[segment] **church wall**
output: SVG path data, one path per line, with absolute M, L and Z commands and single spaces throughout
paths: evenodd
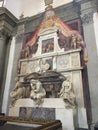
M 14 80 L 16 76 L 17 72 L 17 63 L 19 56 L 19 53 L 22 47 L 23 40 L 25 32 L 26 33 L 33 32 L 40 23 L 39 21 L 42 19 L 43 15 L 44 14 L 39 14 L 39 15 L 32 17 L 22 19 L 19 21 L 17 34 L 16 37 L 17 37 L 15 43 L 16 44 L 14 57 L 14 62 L 12 71 L 12 75 L 10 87 L 10 92 L 12 89 L 12 87 L 13 89 L 15 85 L 15 81 Z M 79 19 L 78 8 L 79 7 L 75 8 L 73 5 L 73 3 L 67 5 L 65 5 L 61 7 L 55 9 L 57 17 L 59 14 L 59 16 L 62 20 L 66 22 L 67 20 L 67 22 L 72 21 L 76 19 Z M 85 110 L 81 108 L 84 107 L 84 102 L 82 97 L 84 96 L 81 94 L 79 95 L 80 91 L 79 93 L 77 92 L 79 98 L 80 98 L 81 101 L 80 100 L 80 107 L 82 107 L 78 110 L 81 114 L 82 112 L 85 113 Z M 83 124 L 81 122 L 81 118 L 79 114 L 79 117 L 78 117 L 80 121 L 79 124 L 80 127 L 82 127 L 84 125 L 84 128 L 86 126 L 87 129 L 87 123 L 86 125 L 87 122 L 83 122 Z M 74 73 L 73 76 L 73 78 L 75 73 L 75 76 L 82 78 L 81 77 L 80 75 L 82 74 L 79 72 L 76 73 L 72 72 Z M 74 78 L 73 79 L 74 84 L 76 84 L 76 79 Z M 9 97 L 9 102 L 7 108 L 11 102 L 11 100 Z M 78 89 L 78 84 L 77 83 L 77 87 Z M 58 10 L 60 10 L 60 14 L 59 12 Z M 79 86 L 81 88 L 82 85 Z M 9 111 L 8 109 L 7 112 Z M 16 55 L 17 53 L 18 55 Z M 81 95 L 82 95 L 81 97 L 80 95 Z M 85 124 L 86 124 L 85 126 L 84 124 Z M 66 8 L 67 7 L 67 10 Z M 81 102 L 82 101 L 82 104 Z M 86 119 L 86 116 L 85 117 Z
M 44 5 L 44 0 L 37 1 L 35 0 L 31 1 L 33 0 L 25 0 L 24 2 L 20 0 L 15 1 L 11 0 L 5 0 L 4 4 L 4 8 L 5 7 L 10 11 L 18 18 L 19 18 L 19 17 L 23 12 L 24 16 L 25 17 L 32 16 L 37 14 L 41 14 L 39 13 L 44 12 L 44 8 L 45 4 Z M 54 8 L 62 5 L 73 1 L 74 0 L 63 0 L 65 1 L 58 0 L 54 0 L 53 6 Z
M 97 78 L 98 73 L 97 68 L 98 66 L 97 55 L 98 54 L 96 48 L 97 48 L 96 43 L 97 43 L 95 35 L 97 36 L 97 30 L 96 19 L 94 25 L 93 22 L 92 22 L 85 24 L 82 20 L 83 25 L 83 29 L 84 37 L 86 44 L 88 52 L 89 60 L 87 64 L 88 79 L 89 83 L 90 97 L 91 101 L 92 115 L 92 124 L 89 124 L 94 126 L 97 120 L 98 120 L 98 116 L 97 112 L 98 108 L 97 95 L 98 94 L 97 92 L 98 88 L 97 90 L 98 83 Z M 24 41 L 18 39 L 20 39 L 24 37 L 21 34 L 32 32 L 34 31 L 39 24 L 41 22 L 38 22 L 42 19 L 43 13 L 40 14 L 33 17 L 30 17 L 22 19 L 19 21 L 19 25 L 17 26 L 20 28 L 24 26 L 24 32 L 18 34 L 18 38 L 17 36 L 18 41 L 15 42 L 16 46 L 15 49 L 16 50 L 14 56 L 14 63 L 12 71 L 12 75 L 10 87 L 11 89 L 14 88 L 15 83 L 14 80 L 16 76 L 17 67 L 17 63 L 19 56 L 19 53 L 22 47 L 22 42 Z M 62 20 L 66 22 L 69 21 L 76 19 L 80 17 L 80 14 L 78 14 L 79 9 L 77 5 L 75 8 L 71 2 L 70 4 L 59 7 L 55 9 L 56 15 L 62 19 Z M 91 4 L 87 3 L 85 7 L 84 5 L 82 6 L 83 8 L 81 9 L 86 10 L 84 9 L 90 5 Z M 7 108 L 8 107 L 10 103 L 10 98 L 9 101 Z M 21 32 L 22 29 L 20 29 L 20 33 Z M 22 25 L 21 27 L 18 26 Z M 84 90 L 85 92 L 85 87 Z M 19 29 L 18 32 L 19 33 Z M 17 53 L 18 55 L 16 55 Z M 89 123 L 91 123 L 90 121 Z M 93 130 L 93 128 L 91 129 Z M 85 20 L 86 22 L 86 19 Z M 20 35 L 20 38 L 19 37 Z
M 75 8 L 73 3 L 69 3 L 69 4 L 61 6 L 62 7 L 58 7 L 54 9 L 56 15 L 64 21 L 62 22 L 67 22 L 70 23 L 68 22 L 76 19 L 80 19 L 79 18 L 78 6 L 75 6 Z M 31 32 L 36 30 L 35 29 L 39 26 L 37 25 L 39 25 L 41 20 L 42 20 L 44 13 L 40 13 L 42 14 L 38 14 L 38 15 L 26 18 L 25 18 L 22 20 L 20 20 L 20 24 L 25 23 L 24 27 L 25 25 L 25 33 Z

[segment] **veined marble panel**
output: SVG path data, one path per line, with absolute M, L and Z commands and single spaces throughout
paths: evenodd
M 39 67 L 40 61 L 38 60 L 32 60 L 34 61 L 30 61 L 28 64 L 28 66 L 27 73 L 38 72 L 40 69 L 40 65 Z
M 22 62 L 21 65 L 21 72 L 20 70 L 21 75 L 25 75 L 27 72 L 27 68 L 28 70 L 27 65 L 28 65 L 27 62 Z
M 76 53 L 72 53 L 71 56 L 71 68 L 72 68 L 80 67 L 80 56 L 79 52 L 74 52 Z
M 33 72 L 38 72 L 40 69 L 39 63 L 40 65 L 39 61 L 40 63 L 39 59 L 37 60 L 30 61 L 32 60 L 28 61 L 29 60 L 21 62 L 21 69 L 20 74 L 23 75 L 29 74 Z
M 19 109 L 21 108 L 17 107 L 11 107 L 10 106 L 8 115 L 10 116 L 14 116 L 18 117 L 19 115 Z
M 56 109 L 56 119 L 57 119 L 61 120 L 63 128 L 63 130 L 75 130 L 74 119 L 74 111 L 76 110 L 70 109 Z
M 61 55 L 57 57 L 57 71 L 62 70 L 68 69 L 72 66 L 71 65 L 70 55 L 69 54 L 67 55 Z
M 76 71 L 73 71 L 72 74 L 72 81 L 74 92 L 76 96 L 76 100 L 78 107 L 83 107 L 84 106 L 84 102 L 83 89 L 82 79 L 82 75 L 80 70 Z
M 89 129 L 88 128 L 87 120 L 86 109 L 84 108 L 78 108 L 78 114 L 79 112 L 78 116 L 78 120 L 79 128 Z
M 41 108 L 43 107 L 39 108 L 27 107 L 20 107 L 19 113 L 19 117 L 23 117 L 24 119 L 24 117 L 29 118 L 37 118 L 50 119 L 55 119 L 55 109 L 53 108 Z
M 54 53 L 54 52 L 50 54 L 50 53 L 40 55 L 37 57 L 32 58 L 30 59 L 20 60 L 21 68 L 20 75 L 30 74 L 30 73 L 42 71 L 40 70 L 41 68 L 41 62 L 44 58 L 47 61 L 53 60 L 51 61 L 51 65 L 50 62 L 49 62 L 50 66 L 51 66 L 51 70 L 56 70 L 58 72 L 62 72 L 62 73 L 66 71 L 68 72 L 80 70 L 82 69 L 80 59 L 80 51 L 79 49 L 77 50 L 73 50 L 68 52 L 64 52 Z

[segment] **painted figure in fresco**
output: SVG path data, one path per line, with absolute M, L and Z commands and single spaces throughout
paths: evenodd
M 31 91 L 30 98 L 34 100 L 37 106 L 38 105 L 39 105 L 43 103 L 43 99 L 46 95 L 46 91 L 45 90 L 42 86 L 42 83 L 40 81 L 36 80 L 31 80 Z
M 25 49 L 25 58 L 29 57 L 30 53 L 29 45 L 27 45 Z
M 54 43 L 50 42 L 47 44 L 47 48 L 46 52 L 52 52 L 54 48 Z
M 44 40 L 42 43 L 42 53 L 46 53 L 53 52 L 54 48 L 54 39 L 52 38 L 53 39 Z
M 25 90 L 26 92 L 25 87 L 24 88 L 21 82 L 20 82 L 18 77 L 16 77 L 15 80 L 16 82 L 15 87 L 11 93 L 10 94 L 10 95 L 12 98 L 11 106 L 14 106 L 17 100 L 25 97 Z
M 73 33 L 71 36 L 71 48 L 75 49 L 78 48 L 82 47 L 83 45 L 83 40 L 81 36 L 82 35 L 76 34 L 78 33 Z
M 66 80 L 63 81 L 62 86 L 62 87 L 59 94 L 60 98 L 64 98 L 63 99 L 65 103 L 65 107 L 68 108 L 74 108 L 76 106 L 75 101 L 75 96 L 72 89 L 72 84 L 69 77 L 66 77 Z
M 30 56 L 30 46 L 28 44 L 26 47 L 21 50 L 21 54 L 20 58 L 22 59 L 27 58 Z
M 71 37 L 72 38 L 71 41 L 71 48 L 76 49 L 77 48 L 76 44 L 77 46 L 77 38 L 76 34 L 72 34 Z
M 50 66 L 48 62 L 47 63 L 46 59 L 42 59 L 41 68 L 41 72 L 47 72 L 45 71 L 49 70 Z
M 83 47 L 84 43 L 83 39 L 81 35 L 78 35 L 77 38 L 77 48 L 82 47 Z

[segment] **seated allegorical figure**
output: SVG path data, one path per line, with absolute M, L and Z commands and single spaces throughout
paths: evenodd
M 30 98 L 34 100 L 36 104 L 37 105 L 41 105 L 39 104 L 43 103 L 43 99 L 46 95 L 46 91 L 45 90 L 42 86 L 42 83 L 38 80 L 31 80 L 31 91 Z
M 10 94 L 11 98 L 12 96 L 12 101 L 10 106 L 14 106 L 17 100 L 25 97 L 25 90 L 26 92 L 25 86 L 24 88 L 21 82 L 20 82 L 18 77 L 16 77 L 15 80 L 16 82 L 15 87 Z
M 72 84 L 69 78 L 70 77 L 66 77 L 66 80 L 63 81 L 61 90 L 60 91 L 59 96 L 61 99 L 62 97 L 65 103 L 65 107 L 68 108 L 75 108 L 76 105 L 75 100 L 75 96 L 72 88 Z

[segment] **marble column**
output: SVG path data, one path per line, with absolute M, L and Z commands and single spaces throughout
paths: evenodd
M 12 73 L 13 65 L 14 58 L 15 46 L 15 37 L 13 37 L 11 43 L 9 57 L 8 65 L 6 71 L 7 69 L 6 74 L 5 87 L 4 93 L 3 96 L 2 111 L 2 113 L 5 113 L 5 115 L 7 111 L 8 99 L 10 89 L 10 85 Z
M 18 21 L 16 17 L 12 14 L 4 7 L 0 7 L 0 112 L 2 111 L 1 108 L 2 110 L 3 95 L 5 88 L 5 84 L 7 69 L 8 62 L 9 58 L 9 54 L 11 42 L 12 34 L 12 32 L 14 36 L 16 32 L 15 29 L 16 25 L 17 27 L 17 21 Z
M 95 12 L 97 12 L 97 8 L 98 2 L 95 0 L 91 1 L 93 0 L 84 0 L 84 2 L 81 0 L 80 4 L 81 10 L 81 18 L 83 27 L 84 39 L 85 40 L 88 53 L 89 60 L 88 61 L 87 66 L 88 80 L 89 86 L 87 85 L 85 89 L 84 87 L 84 91 L 86 91 L 88 89 L 89 92 L 85 93 L 86 104 L 85 104 L 87 108 L 87 112 L 89 113 L 88 116 L 89 120 L 88 118 L 88 123 L 91 129 L 93 130 L 94 128 L 95 123 L 98 121 L 98 95 L 97 97 L 98 93 L 98 59 L 97 50 L 95 34 L 93 18 Z M 90 103 L 91 101 L 91 105 L 92 106 L 88 105 L 88 102 Z M 90 96 L 89 100 L 88 98 Z M 87 94 L 91 94 L 89 95 Z M 91 108 L 91 112 L 90 110 Z
M 2 85 L 3 81 L 3 78 L 4 66 L 6 54 L 6 48 L 7 36 L 6 32 L 2 29 L 1 31 L 0 29 L 0 92 L 1 90 L 0 99 L 0 106 L 1 106 L 2 102 L 2 97 L 3 95 L 2 94 L 4 90 Z M 1 108 L 1 107 L 0 107 L 0 108 Z

